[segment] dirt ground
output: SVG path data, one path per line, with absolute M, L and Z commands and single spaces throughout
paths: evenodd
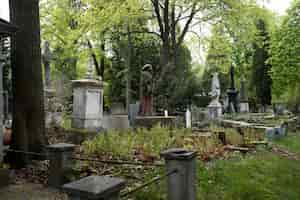
M 12 184 L 7 187 L 0 189 L 0 200 L 68 200 L 67 196 L 59 191 L 54 189 L 50 189 L 40 184 L 26 183 L 15 183 L 17 184 Z

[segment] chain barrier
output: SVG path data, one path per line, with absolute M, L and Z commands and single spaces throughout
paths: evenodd
M 81 158 L 75 157 L 71 157 L 71 159 L 76 160 L 82 161 L 86 161 L 100 163 L 106 164 L 119 165 L 132 165 L 143 166 L 147 166 L 164 167 L 166 165 L 162 164 L 148 163 L 138 162 L 134 162 L 118 160 L 105 160 L 95 159 Z
M 82 161 L 86 161 L 99 163 L 117 165 L 128 165 L 145 166 L 151 166 L 160 167 L 164 167 L 164 164 L 149 163 L 137 162 L 133 162 L 121 160 L 106 160 L 94 159 L 84 158 L 74 157 L 70 157 L 70 159 Z M 39 156 L 46 157 L 47 155 L 48 154 L 44 154 L 33 152 L 23 151 L 21 150 L 7 149 L 3 151 L 6 152 L 10 152 L 19 153 L 27 155 Z
M 46 157 L 48 155 L 44 154 L 33 152 L 24 151 L 20 150 L 6 149 L 2 151 L 7 152 L 19 153 L 27 155 L 38 156 Z
M 133 194 L 153 184 L 159 182 L 164 179 L 178 172 L 178 170 L 174 169 L 176 170 L 173 170 L 160 176 L 158 176 L 154 178 L 149 181 L 148 181 L 133 189 L 127 192 L 122 193 L 122 194 L 119 196 L 123 198 L 125 197 Z
M 70 157 L 70 159 L 81 161 L 86 161 L 99 163 L 115 165 L 131 165 L 144 166 L 148 166 L 163 167 L 166 165 L 162 164 L 149 163 L 135 162 L 117 160 L 106 160 L 94 159 L 82 158 L 74 157 Z M 176 169 L 162 175 L 154 177 L 154 178 L 129 191 L 123 193 L 119 196 L 123 198 L 131 195 L 155 183 L 157 183 L 170 176 L 176 173 L 178 173 L 178 169 Z M 40 153 L 26 151 L 10 149 L 7 149 L 3 152 L 8 152 L 19 153 L 27 155 L 40 156 L 46 157 L 49 155 Z

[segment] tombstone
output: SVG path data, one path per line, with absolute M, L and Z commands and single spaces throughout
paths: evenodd
M 83 129 L 94 131 L 98 131 L 102 128 L 103 110 L 103 87 L 102 80 L 97 80 L 93 78 L 93 66 L 91 60 L 90 62 L 87 73 L 86 79 L 76 80 L 72 81 L 73 89 L 73 107 L 72 124 L 72 128 Z
M 249 104 L 247 92 L 246 81 L 243 77 L 243 79 L 241 81 L 240 97 L 240 112 L 243 113 L 249 113 Z
M 185 117 L 186 121 L 186 128 L 192 128 L 192 118 L 190 109 L 188 108 L 186 111 Z
M 138 115 L 140 111 L 140 103 L 138 102 L 134 104 L 130 104 L 129 107 L 129 118 L 130 124 L 133 128 L 135 124 L 134 125 L 135 120 Z
M 275 104 L 274 102 L 273 108 L 274 114 L 277 115 L 284 115 L 285 108 L 285 104 L 281 102 L 276 102 Z
M 230 73 L 231 85 L 229 89 L 227 90 L 228 98 L 229 102 L 228 103 L 227 112 L 230 113 L 234 113 L 238 112 L 238 108 L 237 101 L 238 92 L 235 87 L 234 70 L 234 68 L 233 65 L 230 69 Z
M 123 103 L 117 102 L 113 103 L 112 103 L 110 107 L 111 113 L 113 115 L 126 115 L 127 113 L 126 109 Z
M 217 119 L 221 117 L 222 115 L 222 106 L 219 100 L 221 93 L 220 84 L 218 76 L 218 73 L 214 73 L 213 76 L 212 82 L 210 95 L 212 98 L 212 100 L 208 106 L 208 114 L 209 119 Z
M 48 41 L 45 41 L 43 51 L 42 58 L 44 66 L 45 80 L 45 84 L 46 88 L 51 88 L 51 64 L 52 54 L 50 49 L 50 45 Z

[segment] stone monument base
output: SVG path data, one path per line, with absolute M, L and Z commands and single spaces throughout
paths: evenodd
M 208 118 L 210 119 L 214 119 L 212 120 L 220 118 L 222 115 L 222 105 L 218 102 L 212 102 L 208 107 Z
M 91 131 L 99 131 L 103 128 L 102 127 L 101 119 L 85 119 L 77 118 L 73 117 L 72 120 L 71 124 L 72 128 L 79 129 L 85 129 Z
M 249 113 L 249 103 L 247 102 L 241 102 L 240 105 L 240 112 L 243 113 Z

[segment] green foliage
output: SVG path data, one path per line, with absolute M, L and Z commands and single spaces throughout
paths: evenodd
M 300 1 L 296 0 L 288 11 L 288 15 L 284 18 L 283 22 L 280 26 L 274 33 L 272 39 L 270 53 L 271 51 L 271 57 L 269 61 L 273 67 L 272 68 L 271 74 L 273 81 L 273 93 L 277 99 L 284 95 L 289 99 L 292 97 L 299 96 L 298 90 L 300 81 L 300 22 L 299 12 L 300 8 Z
M 143 151 L 147 155 L 158 157 L 161 151 L 168 148 L 172 147 L 176 147 L 176 138 L 179 138 L 180 136 L 188 134 L 188 130 L 181 129 L 172 131 L 168 129 L 162 128 L 158 126 L 150 130 L 143 129 L 139 129 L 134 132 L 128 131 L 129 132 L 110 131 L 104 134 L 100 134 L 95 140 L 85 142 L 84 147 L 85 151 L 89 154 L 106 152 L 107 153 L 111 153 L 116 156 L 120 156 L 124 158 L 133 159 L 134 151 L 139 150 Z

